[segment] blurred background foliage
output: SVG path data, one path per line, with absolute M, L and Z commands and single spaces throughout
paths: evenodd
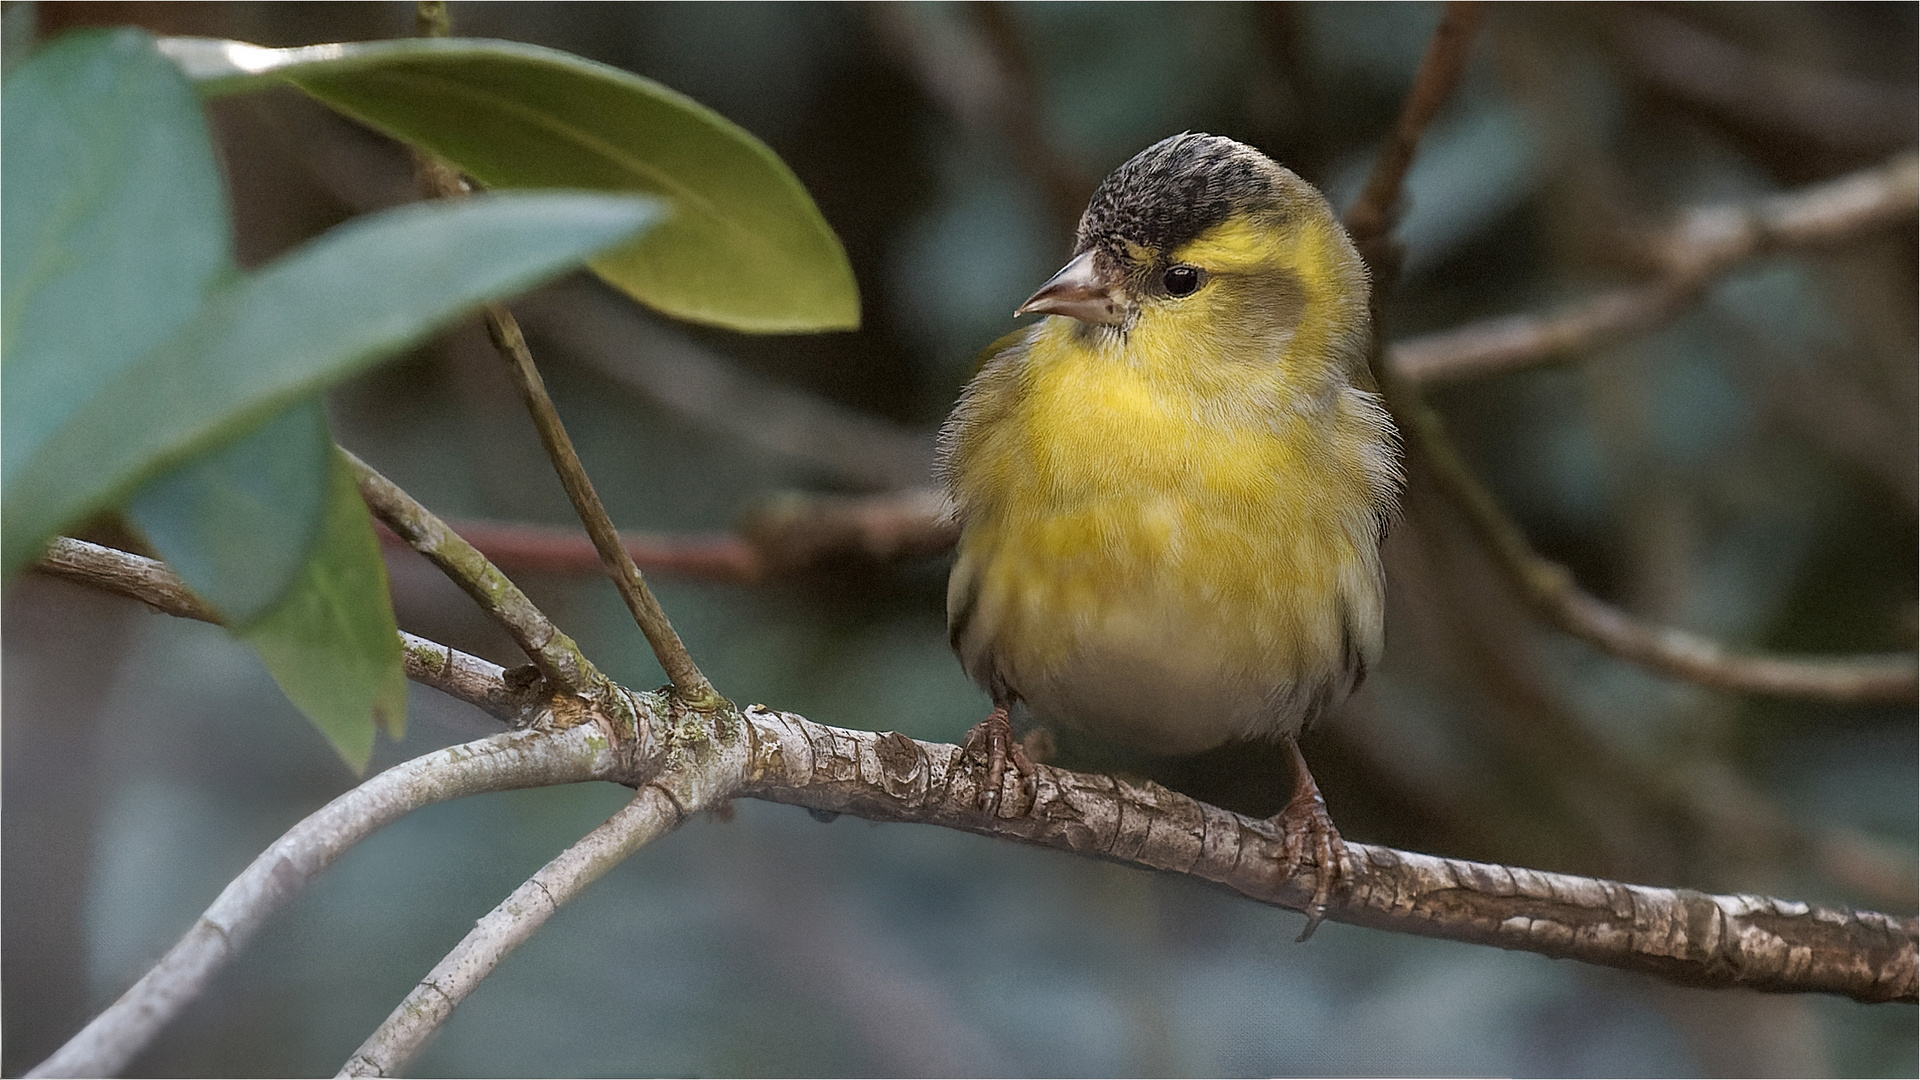
M 1913 1008 L 1682 989 L 1574 964 L 1330 925 L 1296 946 L 1299 918 L 1182 881 L 926 828 L 815 822 L 799 809 L 746 803 L 641 851 L 506 962 L 416 1064 L 418 1074 L 1316 1074 L 1912 1075 L 1919 1069 Z M 744 125 L 788 161 L 845 242 L 864 295 L 857 333 L 754 339 L 662 322 L 580 275 L 516 305 L 583 457 L 623 528 L 676 533 L 723 531 L 777 491 L 859 491 L 923 478 L 929 434 L 1014 306 L 1065 257 L 1073 218 L 1096 179 L 1150 141 L 1189 128 L 1257 144 L 1346 204 L 1395 114 L 1439 10 L 1432 4 L 647 5 L 454 3 L 455 33 L 548 44 L 660 79 Z M 1912 221 L 1832 248 L 1749 263 L 1667 327 L 1548 366 L 1454 384 L 1435 395 L 1472 461 L 1537 545 L 1611 602 L 1742 645 L 1789 651 L 1911 651 L 1916 639 L 1916 233 Z M 1619 879 L 1915 912 L 1916 726 L 1913 710 L 1739 698 L 1650 675 L 1541 627 L 1523 612 L 1455 516 L 1417 478 L 1392 541 L 1388 657 L 1359 700 L 1305 746 L 1338 822 L 1355 839 Z M 1916 8 L 1912 5 L 1495 6 L 1465 87 L 1436 122 L 1408 183 L 1406 273 L 1384 311 L 1386 339 L 1567 300 L 1636 276 L 1618 235 L 1697 204 L 1788 188 L 1873 163 L 1915 141 Z M 70 586 L 27 578 L 5 602 L 4 1071 L 24 1071 L 128 986 L 265 843 L 354 781 L 244 648 L 221 633 Z M 615 787 L 495 795 L 420 812 L 362 845 L 286 912 L 136 1066 L 141 1074 L 291 1074 L 333 1070 L 477 915 L 623 800 Z M 837 724 L 953 741 L 986 710 L 944 644 L 942 559 L 827 569 L 753 588 L 660 577 L 661 600 L 722 692 Z M 336 437 L 446 516 L 565 524 L 567 504 L 477 324 L 331 395 Z M 348 217 L 416 197 L 406 153 L 288 90 L 214 104 L 244 263 L 254 265 Z M 119 24 L 285 45 L 410 34 L 410 4 L 8 4 L 7 50 L 78 24 Z M 664 681 L 611 589 L 592 577 L 521 574 L 522 584 L 617 679 L 644 687 Z M 404 553 L 389 559 L 402 627 L 508 664 L 512 647 L 450 584 Z M 410 735 L 377 751 L 375 768 L 494 728 L 480 712 L 415 687 Z M 767 384 L 860 418 L 855 452 L 768 437 L 789 414 Z M 1260 765 L 1210 760 L 1173 779 L 1247 810 L 1275 799 Z

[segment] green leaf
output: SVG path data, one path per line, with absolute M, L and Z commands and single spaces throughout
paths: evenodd
M 0 111 L 0 155 L 7 164 L 0 199 L 0 334 L 5 390 L 0 406 L 0 455 L 8 474 L 109 380 L 191 320 L 215 282 L 231 273 L 230 236 L 224 193 L 200 102 L 176 66 L 156 53 L 152 38 L 137 30 L 75 32 L 62 37 L 25 62 L 6 83 Z
M 376 721 L 396 739 L 404 732 L 407 689 L 399 636 L 392 610 L 385 567 L 366 507 L 359 494 L 349 465 L 332 452 L 325 521 L 317 544 L 285 600 L 239 635 L 257 651 L 286 695 L 309 717 L 356 772 L 364 771 L 371 756 Z
M 158 477 L 136 492 L 125 509 L 150 544 L 198 595 L 221 613 L 226 626 L 246 628 L 283 598 L 312 556 L 326 510 L 334 446 L 320 400 L 307 398 L 253 432 Z
M 679 318 L 752 332 L 790 332 L 856 328 L 859 322 L 858 289 L 841 245 L 798 180 L 768 147 L 718 114 L 652 81 L 559 51 L 521 44 L 475 39 L 415 39 L 274 49 L 209 39 L 169 38 L 161 47 L 211 94 L 253 89 L 269 78 L 289 82 L 351 117 L 445 158 L 491 188 L 565 187 L 650 194 L 669 200 L 675 213 L 662 227 L 590 264 L 602 277 L 644 303 Z
M 658 204 L 650 200 L 569 193 L 521 193 L 411 206 L 356 220 L 216 292 L 197 317 L 167 342 L 124 370 L 23 460 L 5 459 L 5 493 L 0 499 L 0 556 L 9 575 L 31 561 L 58 530 L 125 497 L 142 482 L 212 446 L 238 436 L 293 403 L 414 343 L 479 303 L 515 293 L 592 254 L 627 239 L 658 216 Z

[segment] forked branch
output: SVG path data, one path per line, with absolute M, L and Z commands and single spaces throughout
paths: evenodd
M 590 697 L 606 680 L 570 637 L 558 629 L 483 553 L 411 496 L 351 453 L 342 450 L 354 472 L 363 499 L 376 516 L 400 539 L 436 565 L 509 635 L 555 688 Z
M 494 304 L 483 309 L 486 328 L 530 414 L 546 452 L 578 516 L 584 524 L 605 569 L 678 694 L 687 703 L 702 710 L 720 707 L 726 703 L 699 669 L 623 544 L 567 433 L 541 377 L 517 321 L 504 306 Z M 435 198 L 462 198 L 469 192 L 466 181 L 444 161 L 423 152 L 416 154 L 417 171 L 423 188 Z M 425 36 L 441 36 L 449 29 L 443 8 L 436 17 L 430 8 L 419 11 L 418 26 Z
M 1887 702 L 1908 703 L 1920 700 L 1920 659 L 1911 654 L 1861 657 L 1776 657 L 1731 650 L 1704 636 L 1646 622 L 1581 590 L 1565 568 L 1538 554 L 1467 467 L 1436 412 L 1424 400 L 1415 383 L 1387 362 L 1376 370 L 1402 433 L 1430 468 L 1446 495 L 1468 518 L 1515 588 L 1539 617 L 1613 655 L 1663 673 L 1722 689 L 1851 703 Z M 1875 170 L 1838 180 L 1813 198 L 1782 196 L 1701 212 L 1648 245 L 1649 254 L 1668 267 L 1672 280 L 1691 291 L 1724 268 L 1764 250 L 1832 235 L 1836 230 L 1905 213 L 1920 177 L 1911 153 Z M 1431 42 L 1392 137 L 1346 220 L 1356 243 L 1376 268 L 1375 304 L 1392 282 L 1395 263 L 1389 237 L 1400 187 L 1423 132 L 1463 72 L 1478 11 L 1474 3 L 1450 3 Z M 1668 303 L 1657 295 L 1624 307 L 1643 311 Z
M 517 732 L 431 754 L 377 776 L 297 826 L 238 880 L 167 959 L 33 1075 L 100 1075 L 120 1069 L 198 992 L 253 931 L 353 842 L 410 808 L 472 791 L 600 779 L 658 788 L 683 812 L 740 795 L 884 821 L 940 825 L 1218 882 L 1264 903 L 1300 911 L 1315 885 L 1310 866 L 1286 877 L 1271 826 L 1151 785 L 1039 766 L 1028 784 L 1009 774 L 997 816 L 978 810 L 985 765 L 956 746 L 920 742 L 897 733 L 842 730 L 764 708 L 675 718 L 659 695 L 627 694 L 640 721 L 635 727 L 594 722 Z M 1835 993 L 1865 1001 L 1915 1001 L 1917 920 L 1751 896 L 1715 896 L 1450 859 L 1349 842 L 1359 870 L 1326 914 L 1333 921 L 1578 959 L 1695 985 Z M 206 613 L 162 564 L 98 545 L 62 540 L 53 546 L 59 576 L 140 599 L 175 614 L 204 618 Z M 429 642 L 408 649 L 409 674 L 482 706 L 513 698 L 500 669 Z M 628 820 L 562 865 L 558 881 L 579 873 L 584 887 L 601 852 L 628 848 L 672 824 L 637 804 Z M 508 919 L 467 955 L 500 957 L 525 928 Z M 370 1071 L 399 1067 L 384 1057 Z
M 1920 208 L 1920 158 L 1907 151 L 1873 167 L 1793 191 L 1740 202 L 1699 207 L 1636 245 L 1651 256 L 1661 272 L 1651 281 L 1603 292 L 1549 314 L 1526 314 L 1491 318 L 1396 342 L 1387 349 L 1387 364 L 1404 379 L 1422 385 L 1505 372 L 1598 347 L 1660 325 L 1687 311 L 1716 276 L 1770 252 L 1838 243 L 1913 217 Z

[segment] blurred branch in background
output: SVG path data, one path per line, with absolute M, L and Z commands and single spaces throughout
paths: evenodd
M 1669 321 L 1698 301 L 1705 286 L 1718 276 L 1752 259 L 1785 250 L 1839 243 L 1913 218 L 1920 205 L 1920 160 L 1910 150 L 1869 169 L 1783 194 L 1689 209 L 1670 228 L 1652 229 L 1628 242 L 1661 272 L 1655 281 L 1609 291 L 1547 315 L 1514 315 L 1485 320 L 1397 342 L 1388 349 L 1388 361 L 1405 379 L 1423 385 L 1508 371 L 1598 347 Z
M 699 580 L 751 585 L 837 565 L 893 563 L 911 557 L 937 555 L 950 548 L 955 538 L 943 491 L 924 487 L 871 496 L 827 496 L 793 493 L 769 499 L 747 516 L 739 533 L 665 535 L 622 533 L 623 544 L 641 569 Z M 508 569 L 550 573 L 593 573 L 603 571 L 590 538 L 566 527 L 459 520 L 450 527 L 497 564 Z
M 1735 123 L 1770 130 L 1797 140 L 1823 144 L 1837 151 L 1876 155 L 1912 142 L 1920 117 L 1912 87 L 1883 84 L 1760 54 L 1653 8 L 1633 7 L 1621 10 L 1614 24 L 1621 49 L 1635 73 L 1662 91 L 1691 106 L 1709 111 Z
M 1452 0 L 1445 7 L 1394 126 L 1372 168 L 1362 192 L 1342 216 L 1350 234 L 1374 274 L 1373 301 L 1377 312 L 1398 275 L 1398 256 L 1390 250 L 1391 236 L 1400 212 L 1402 188 L 1424 133 L 1464 76 L 1484 8 L 1477 0 Z
M 977 137 L 1006 146 L 1018 168 L 1038 186 L 1059 235 L 1070 238 L 1095 184 L 1080 165 L 1061 154 L 1046 127 L 1046 111 L 1033 62 L 1004 3 L 974 2 L 962 5 L 966 20 L 953 19 L 940 7 L 881 3 L 868 9 L 877 32 L 946 112 Z
M 819 468 L 835 481 L 861 488 L 885 490 L 927 483 L 933 466 L 932 439 L 902 425 L 836 403 L 817 394 L 777 383 L 751 372 L 736 361 L 710 353 L 685 335 L 597 287 L 575 286 L 532 296 L 521 306 L 530 330 L 609 378 L 681 416 L 743 443 Z
M 1388 375 L 1389 398 L 1396 397 L 1402 431 L 1422 456 L 1435 479 L 1499 561 L 1509 580 L 1538 617 L 1616 657 L 1674 677 L 1726 690 L 1847 703 L 1910 703 L 1920 699 L 1920 660 L 1912 654 L 1854 657 L 1787 657 L 1735 650 L 1702 635 L 1641 620 L 1581 589 L 1565 567 L 1537 553 L 1483 485 L 1474 477 L 1447 434 L 1439 414 L 1418 397 L 1414 388 Z

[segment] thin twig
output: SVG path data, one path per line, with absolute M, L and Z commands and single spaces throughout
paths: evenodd
M 1443 11 L 1393 131 L 1374 166 L 1363 191 L 1346 213 L 1346 225 L 1355 243 L 1382 283 L 1390 277 L 1378 250 L 1391 231 L 1398 208 L 1402 185 L 1426 128 L 1455 89 L 1466 68 L 1471 44 L 1482 17 L 1482 4 L 1475 0 L 1451 0 Z
M 342 450 L 353 470 L 363 499 L 378 518 L 411 548 L 428 558 L 473 599 L 484 612 L 503 628 L 555 688 L 591 697 L 606 681 L 572 638 L 558 629 L 480 550 L 393 483 L 352 454 Z
M 108 1076 L 120 1074 L 174 1016 L 201 993 L 216 972 L 241 950 L 269 917 L 301 893 L 310 882 L 360 840 L 417 808 L 473 794 L 578 782 L 609 774 L 615 768 L 605 731 L 589 724 L 560 731 L 513 731 L 441 750 L 394 767 L 345 793 L 289 830 L 232 882 L 161 961 L 63 1047 L 29 1072 L 29 1076 Z
M 691 815 L 731 796 L 742 779 L 748 759 L 745 740 L 736 737 L 728 742 L 706 742 L 706 753 L 683 759 L 683 765 L 642 785 L 630 803 L 550 862 L 479 921 L 463 940 L 426 976 L 341 1068 L 342 1077 L 390 1076 L 403 1069 L 447 1019 L 511 951 L 531 938 L 560 908 L 642 846 L 674 829 Z
M 1014 6 L 1001 0 L 973 0 L 965 6 L 983 37 L 993 67 L 997 72 L 996 121 L 1020 168 L 1038 183 L 1054 220 L 1072 233 L 1094 188 L 1082 169 L 1058 151 L 1059 141 L 1048 134 L 1045 123 L 1047 112 L 1041 83 L 1030 53 L 1015 21 Z
M 220 624 L 220 615 L 202 602 L 163 562 L 85 541 L 57 536 L 35 569 L 51 576 L 128 596 L 169 615 Z M 408 678 L 476 705 L 503 722 L 525 727 L 544 702 L 534 686 L 506 682 L 506 671 L 498 665 L 402 631 L 401 638 L 404 665 Z
M 492 304 L 485 309 L 486 326 L 530 412 L 548 454 L 575 509 L 592 538 L 603 565 L 681 699 L 697 709 L 722 708 L 726 703 L 699 669 L 624 546 L 576 452 L 540 376 L 516 321 L 502 306 Z
M 415 7 L 416 36 L 427 37 L 445 37 L 451 35 L 451 21 L 445 0 L 417 0 Z
M 545 449 L 576 512 L 592 538 L 605 569 L 681 699 L 697 709 L 720 709 L 727 704 L 699 669 L 623 545 L 576 452 L 540 376 L 518 324 L 504 306 L 493 304 L 483 310 L 489 338 L 507 364 L 509 374 L 529 411 Z M 433 155 L 418 151 L 415 156 L 420 183 L 435 198 L 460 198 L 467 194 L 467 183 L 450 165 Z M 417 9 L 421 31 L 429 35 L 451 27 L 443 9 L 437 19 L 425 9 Z

